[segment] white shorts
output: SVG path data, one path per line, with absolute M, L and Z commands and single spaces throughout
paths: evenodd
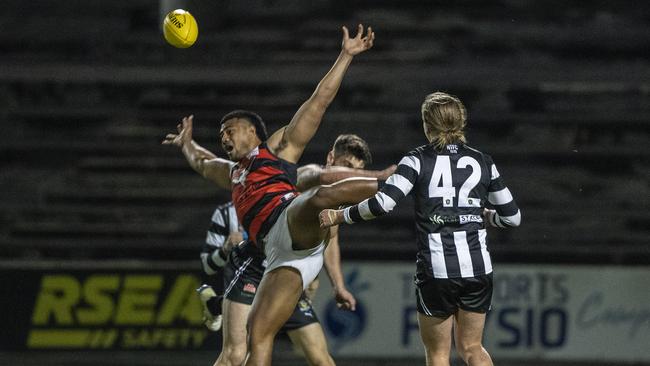
M 295 201 L 293 201 L 285 208 L 269 231 L 264 240 L 264 250 L 268 264 L 266 268 L 265 273 L 269 272 L 280 267 L 291 267 L 297 269 L 301 275 L 303 290 L 316 278 L 322 268 L 324 259 L 323 255 L 325 247 L 324 241 L 314 248 L 303 250 L 294 250 L 292 247 L 292 241 L 288 226 L 287 215 L 288 209 Z

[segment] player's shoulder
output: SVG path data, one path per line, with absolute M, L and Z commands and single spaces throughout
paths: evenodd
M 420 157 L 424 154 L 428 152 L 431 147 L 431 145 L 427 144 L 426 145 L 422 145 L 414 148 L 408 152 L 405 156 L 414 156 L 419 158 Z
M 471 156 L 484 161 L 491 164 L 493 161 L 492 156 L 487 153 L 466 144 L 461 144 L 463 145 L 460 145 L 461 154 Z
M 423 157 L 425 154 L 424 152 L 428 145 L 423 145 L 412 149 L 405 154 L 403 156 L 399 164 L 402 165 L 406 165 L 411 167 L 419 171 L 419 168 L 422 163 Z
M 269 146 L 268 140 L 261 143 L 258 147 L 259 151 L 258 158 L 263 159 L 270 160 L 274 161 L 278 163 L 284 168 L 292 170 L 297 170 L 298 168 L 297 163 L 287 160 L 281 156 L 281 152 L 288 146 L 280 144 L 273 149 Z
M 232 207 L 234 207 L 233 201 L 229 201 L 224 203 L 223 203 L 217 206 L 216 210 L 219 210 L 228 209 Z

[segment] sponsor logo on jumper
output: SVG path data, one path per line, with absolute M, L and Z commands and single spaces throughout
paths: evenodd
M 466 224 L 474 222 L 479 223 L 483 223 L 483 218 L 479 215 L 460 215 L 456 216 L 444 215 L 434 215 L 430 217 L 430 221 L 435 224 L 439 225 L 452 224 Z
M 464 224 L 474 222 L 481 223 L 483 222 L 483 218 L 479 215 L 460 215 L 458 216 L 460 223 L 460 224 Z

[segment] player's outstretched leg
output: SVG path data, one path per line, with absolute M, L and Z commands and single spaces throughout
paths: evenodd
M 295 268 L 287 267 L 280 267 L 265 273 L 254 299 L 248 321 L 248 342 L 249 354 L 245 365 L 265 366 L 271 364 L 274 338 L 277 333 L 292 314 L 303 290 L 301 274 Z
M 319 186 L 306 191 L 296 198 L 294 202 L 287 208 L 289 230 L 293 243 L 294 249 L 298 250 L 314 248 L 324 239 L 327 231 L 320 228 L 318 217 L 321 210 L 331 208 L 337 208 L 342 205 L 348 205 L 355 204 L 374 195 L 378 189 L 378 181 L 374 178 L 349 178 L 331 185 Z
M 272 359 L 273 341 L 276 334 L 291 315 L 303 290 L 303 274 L 295 268 L 285 265 L 272 269 L 274 260 L 270 259 L 269 267 L 260 284 L 254 300 L 248 322 L 249 336 L 249 354 L 245 365 L 269 365 Z M 344 204 L 356 203 L 375 194 L 378 188 L 377 180 L 373 178 L 351 178 L 332 185 L 316 187 L 298 196 L 286 209 L 287 222 L 290 238 L 283 238 L 281 233 L 274 235 L 274 228 L 268 233 L 266 245 L 281 246 L 284 241 L 290 239 L 296 250 L 315 248 L 321 243 L 328 231 L 320 229 L 318 215 L 322 209 L 337 207 Z M 317 266 L 316 274 L 323 262 L 316 261 L 307 265 Z M 275 225 L 282 225 L 281 220 Z

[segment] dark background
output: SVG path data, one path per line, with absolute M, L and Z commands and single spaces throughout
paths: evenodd
M 215 188 L 191 171 L 177 149 L 159 145 L 185 114 L 195 114 L 195 140 L 218 153 L 218 121 L 227 111 L 240 108 L 258 111 L 272 131 L 287 123 L 334 61 L 340 49 L 340 26 L 371 25 L 377 34 L 374 49 L 355 58 L 340 91 L 301 161 L 321 163 L 338 133 L 357 133 L 369 142 L 374 158 L 373 168 L 380 169 L 399 160 L 409 149 L 425 143 L 418 110 L 426 94 L 440 89 L 459 96 L 469 108 L 468 143 L 491 154 L 521 208 L 523 219 L 520 229 L 490 231 L 490 247 L 494 262 L 650 265 L 650 121 L 650 3 L 639 1 L 469 1 L 297 0 L 181 1 L 36 1 L 2 0 L 0 53 L 0 255 L 3 260 L 93 259 L 196 260 L 214 207 L 230 198 L 228 193 Z M 389 217 L 342 230 L 342 259 L 394 259 L 413 261 L 415 252 L 411 207 L 406 201 Z M 191 49 L 177 50 L 166 44 L 159 29 L 163 13 L 180 6 L 193 12 L 201 29 L 197 43 Z
M 218 119 L 233 108 L 247 108 L 261 113 L 272 131 L 287 123 L 336 58 L 340 48 L 340 25 L 371 24 L 377 33 L 375 48 L 355 59 L 339 93 L 304 156 L 303 163 L 324 162 L 325 154 L 338 133 L 357 133 L 369 141 L 377 169 L 396 162 L 406 151 L 425 142 L 418 109 L 425 95 L 440 89 L 460 96 L 470 111 L 467 135 L 470 144 L 491 154 L 523 211 L 523 226 L 517 230 L 492 232 L 491 248 L 496 261 L 649 264 L 650 127 L 645 114 L 650 108 L 650 35 L 650 5 L 635 1 L 543 1 L 428 1 L 260 1 L 170 2 L 162 6 L 183 5 L 194 12 L 200 27 L 199 39 L 191 49 L 174 49 L 165 43 L 160 31 L 161 7 L 154 1 L 106 2 L 102 1 L 30 2 L 4 0 L 0 46 L 1 159 L 0 190 L 1 223 L 0 254 L 9 258 L 75 257 L 195 258 L 214 206 L 228 199 L 228 193 L 215 189 L 189 169 L 178 150 L 158 144 L 184 115 L 195 114 L 197 141 L 218 152 Z M 407 201 L 393 216 L 343 231 L 345 258 L 413 258 L 413 226 Z

